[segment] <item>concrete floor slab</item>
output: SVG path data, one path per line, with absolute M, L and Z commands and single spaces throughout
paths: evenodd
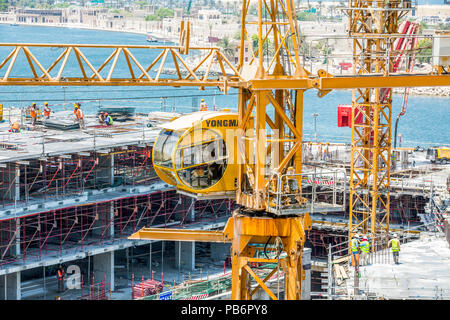
M 390 299 L 450 299 L 450 246 L 443 236 L 439 234 L 437 236 L 430 234 L 422 235 L 420 239 L 406 244 L 401 245 L 399 264 L 395 265 L 392 258 L 387 264 L 376 263 L 365 267 L 361 267 L 360 289 L 365 293 L 374 293 L 378 296 Z

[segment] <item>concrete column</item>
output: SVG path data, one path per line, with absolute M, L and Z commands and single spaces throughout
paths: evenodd
M 21 235 L 21 221 L 18 217 L 18 219 L 16 219 L 16 233 L 14 249 L 12 249 L 13 254 L 19 257 L 21 253 L 20 241 Z
M 15 174 L 16 178 L 14 182 L 14 200 L 19 201 L 20 199 L 20 167 L 21 166 L 17 165 L 16 166 Z
M 114 178 L 115 180 L 114 171 L 114 154 L 111 154 L 110 157 L 110 181 L 111 185 L 114 185 Z
M 305 273 L 305 280 L 302 281 L 302 295 L 301 299 L 304 300 L 310 300 L 311 298 L 311 248 L 304 248 L 303 251 L 302 261 L 303 269 Z
M 210 246 L 211 259 L 214 261 L 224 261 L 227 255 L 231 254 L 230 253 L 231 244 L 229 243 L 211 243 Z
M 176 268 L 188 270 L 192 271 L 195 270 L 195 242 L 182 242 L 180 241 L 176 243 L 175 248 L 175 256 Z
M 8 274 L 1 277 L 0 282 L 0 299 L 5 300 L 21 300 L 21 272 L 17 272 L 9 274 Z
M 189 214 L 189 220 L 193 222 L 194 220 L 195 222 L 195 200 L 193 197 L 191 200 L 191 208 L 188 214 Z
M 93 257 L 93 269 L 95 278 L 95 282 L 99 282 L 104 280 L 106 274 L 106 282 L 110 283 L 111 292 L 114 290 L 115 275 L 114 277 L 114 252 L 112 251 L 101 254 L 95 255 Z
M 110 211 L 109 215 L 110 219 L 109 234 L 112 240 L 114 237 L 114 215 L 115 209 L 114 202 L 113 200 L 110 204 Z
M 5 175 L 5 180 L 7 183 L 7 187 L 9 190 L 5 195 L 6 199 L 19 201 L 20 199 L 20 165 L 10 164 L 8 164 L 8 170 L 6 174 Z
M 102 155 L 104 156 L 99 156 L 99 163 L 95 169 L 96 173 L 97 182 L 100 184 L 105 185 L 103 186 L 108 187 L 108 185 L 112 185 L 114 182 L 114 156 L 112 155 Z

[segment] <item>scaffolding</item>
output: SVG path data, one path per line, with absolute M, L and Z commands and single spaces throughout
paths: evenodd
M 45 157 L 7 163 L 0 167 L 0 182 L 1 204 L 3 208 L 14 205 L 27 205 L 32 202 L 46 201 L 50 199 L 56 199 L 80 194 L 89 189 L 98 190 L 107 187 L 112 187 L 120 185 L 138 185 L 147 184 L 157 178 L 150 158 L 152 150 L 151 146 L 140 147 L 136 146 L 127 146 L 121 148 L 117 148 L 108 153 L 94 151 L 74 154 L 58 155 L 51 157 Z
M 221 217 L 228 216 L 234 204 L 229 199 L 193 201 L 189 198 L 176 193 L 173 189 L 168 191 L 156 191 L 145 195 L 124 197 L 119 199 L 66 207 L 62 209 L 54 210 L 18 217 L 0 220 L 0 266 L 4 267 L 15 262 L 34 260 L 40 260 L 49 255 L 61 256 L 69 250 L 76 252 L 82 251 L 89 247 L 115 243 L 122 240 L 126 240 L 129 235 L 145 226 L 153 226 L 168 227 L 174 225 L 184 226 L 202 222 L 215 221 Z

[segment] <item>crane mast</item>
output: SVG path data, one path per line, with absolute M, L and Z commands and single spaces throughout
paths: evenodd
M 392 88 L 362 88 L 353 90 L 352 103 L 351 158 L 350 189 L 349 240 L 356 233 L 361 232 L 368 234 L 374 242 L 377 235 L 382 233 L 386 235 L 389 231 L 389 225 L 391 149 L 392 93 Z M 395 55 L 394 44 L 400 35 L 398 30 L 400 19 L 412 10 L 411 0 L 375 0 L 349 0 L 349 5 L 347 9 L 349 20 L 349 35 L 353 42 L 353 74 L 360 76 L 375 74 L 381 74 L 386 76 L 393 72 Z M 362 121 L 354 121 L 358 118 Z
M 400 73 L 393 69 L 395 53 L 394 44 L 399 35 L 398 30 L 399 21 L 412 8 L 408 0 L 349 0 L 347 11 L 349 19 L 349 35 L 353 42 L 353 75 L 333 76 L 322 70 L 313 76 L 301 65 L 299 51 L 301 45 L 293 0 L 257 0 L 257 20 L 249 19 L 250 0 L 242 0 L 239 61 L 236 68 L 218 48 L 206 47 L 189 47 L 190 22 L 182 24 L 179 46 L 78 45 L 46 44 L 10 44 L 0 43 L 0 47 L 12 47 L 12 51 L 0 64 L 0 86 L 16 85 L 125 86 L 175 86 L 218 87 L 225 92 L 231 87 L 239 90 L 238 110 L 237 153 L 236 201 L 240 208 L 234 212 L 222 232 L 145 228 L 128 237 L 132 239 L 160 239 L 164 240 L 230 242 L 232 246 L 232 299 L 250 300 L 261 287 L 273 300 L 283 298 L 271 291 L 265 282 L 281 269 L 285 274 L 284 299 L 296 300 L 301 298 L 301 284 L 304 277 L 302 254 L 307 231 L 313 227 L 308 211 L 301 208 L 305 201 L 302 194 L 303 95 L 306 89 L 319 89 L 319 98 L 334 89 L 353 89 L 352 114 L 349 239 L 358 231 L 375 236 L 389 232 L 389 199 L 391 152 L 392 87 L 439 86 L 450 86 L 450 76 L 439 68 L 437 73 L 417 75 Z M 64 50 L 49 67 L 45 67 L 31 51 L 35 48 Z M 31 75 L 12 76 L 12 70 L 21 51 L 26 56 Z M 97 53 L 102 50 L 113 50 L 99 67 L 95 67 L 84 52 L 88 48 Z M 275 266 L 264 279 L 260 279 L 252 267 L 254 263 L 269 263 Z M 130 76 L 114 76 L 122 55 L 126 58 L 125 71 L 129 71 Z M 203 52 L 199 63 L 190 63 L 183 56 L 194 50 Z M 76 56 L 78 64 L 67 76 L 65 68 L 71 54 Z M 171 57 L 177 72 L 171 76 L 161 77 Z M 145 63 L 150 55 L 136 55 L 137 50 L 158 50 L 157 57 Z M 214 76 L 209 72 L 214 66 L 220 68 L 221 76 Z M 249 36 L 251 28 L 258 30 L 256 38 Z M 292 209 L 284 210 L 282 203 L 292 205 Z M 201 68 L 206 68 L 206 73 L 200 74 Z M 252 289 L 252 280 L 258 284 Z

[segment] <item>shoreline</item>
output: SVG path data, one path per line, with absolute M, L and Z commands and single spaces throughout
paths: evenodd
M 124 33 L 128 33 L 142 35 L 148 36 L 146 35 L 154 34 L 157 38 L 162 40 L 158 42 L 173 42 L 177 39 L 170 39 L 170 37 L 166 37 L 158 33 L 153 32 L 143 31 L 124 29 L 118 29 L 97 27 L 93 27 L 85 25 L 79 24 L 74 24 L 68 25 L 70 24 L 42 23 L 29 23 L 17 22 L 18 27 L 22 26 L 37 27 L 63 28 L 72 29 L 77 29 L 97 31 L 102 31 Z M 5 25 L 9 26 L 12 24 L 9 22 L 0 22 L 0 25 Z
M 133 30 L 127 29 L 123 29 L 98 27 L 94 27 L 82 24 L 72 24 L 70 25 L 66 23 L 25 23 L 21 22 L 17 23 L 18 27 L 22 26 L 37 27 L 63 28 L 72 29 L 88 30 L 97 31 L 102 31 L 143 35 L 153 35 L 161 41 L 157 41 L 159 42 L 164 43 L 168 42 L 173 43 L 177 43 L 177 37 L 168 37 L 156 32 L 141 31 L 134 29 Z M 441 97 L 446 98 L 450 97 L 450 87 L 415 87 L 409 89 L 409 95 L 420 96 L 426 96 Z M 404 88 L 393 88 L 393 94 L 403 95 Z M 0 22 L 0 25 L 11 25 L 11 22 Z

